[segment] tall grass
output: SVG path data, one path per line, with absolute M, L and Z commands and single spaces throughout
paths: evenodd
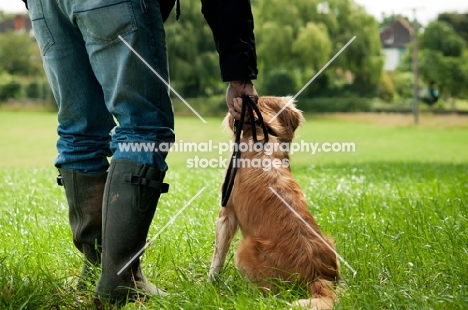
M 468 302 L 468 161 L 467 130 L 463 128 L 396 126 L 321 118 L 310 119 L 298 133 L 298 138 L 310 141 L 352 141 L 356 143 L 356 154 L 321 153 L 317 155 L 298 153 L 292 157 L 292 171 L 303 190 L 310 208 L 322 230 L 334 238 L 338 252 L 357 273 L 341 264 L 346 286 L 336 309 L 466 309 Z M 56 170 L 52 167 L 55 139 L 55 116 L 51 114 L 29 113 L 0 113 L 0 234 L 0 309 L 92 309 L 93 291 L 79 292 L 74 289 L 83 260 L 71 241 L 71 232 L 68 225 L 66 200 L 62 189 L 55 184 Z M 229 253 L 226 267 L 218 283 L 210 283 L 207 278 L 214 237 L 214 225 L 219 207 L 219 192 L 223 169 L 186 169 L 186 159 L 195 156 L 218 156 L 216 152 L 208 154 L 171 153 L 169 160 L 171 167 L 167 178 L 172 190 L 161 199 L 149 235 L 151 239 L 201 188 L 207 187 L 170 226 L 159 235 L 143 256 L 143 267 L 147 277 L 169 293 L 167 297 L 126 305 L 127 309 L 285 309 L 303 292 L 285 286 L 278 295 L 264 296 L 237 273 L 233 261 L 233 248 Z M 184 118 L 177 121 L 178 140 L 203 142 L 212 139 L 216 142 L 229 140 L 229 135 L 221 133 L 219 118 L 208 119 L 208 125 L 203 125 L 197 118 Z

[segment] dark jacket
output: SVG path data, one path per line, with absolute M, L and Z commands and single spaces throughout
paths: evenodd
M 219 59 L 221 74 L 223 81 L 227 81 L 251 79 L 255 79 L 258 73 L 257 66 L 255 44 L 255 40 L 253 31 L 254 27 L 254 22 L 251 10 L 250 0 L 201 0 L 202 4 L 202 12 L 213 33 L 216 48 L 219 54 Z
M 256 55 L 254 32 L 254 22 L 251 7 L 250 0 L 201 0 L 202 6 L 202 12 L 213 33 L 215 43 L 219 56 L 219 61 L 222 79 L 225 81 L 256 79 L 258 73 Z M 25 3 L 27 8 L 27 0 L 23 0 Z

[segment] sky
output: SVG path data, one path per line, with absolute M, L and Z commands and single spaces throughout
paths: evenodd
M 468 1 L 462 0 L 353 0 L 366 8 L 366 11 L 380 20 L 383 12 L 387 15 L 393 14 L 401 14 L 413 18 L 413 8 L 417 9 L 417 13 L 416 17 L 421 24 L 425 25 L 432 20 L 436 19 L 438 13 L 455 11 L 459 13 L 468 13 Z M 0 10 L 7 12 L 26 12 L 23 2 L 20 0 L 0 0 Z
M 423 25 L 427 25 L 431 21 L 436 19 L 439 13 L 447 12 L 468 13 L 468 1 L 464 0 L 386 0 L 353 0 L 357 3 L 363 6 L 369 14 L 373 15 L 379 20 L 381 20 L 382 14 L 391 15 L 392 13 L 399 14 L 410 17 L 413 21 L 413 8 L 416 9 L 416 17 L 419 23 Z

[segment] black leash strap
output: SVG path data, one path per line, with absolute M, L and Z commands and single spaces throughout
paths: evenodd
M 240 142 L 242 129 L 244 124 L 244 120 L 247 112 L 249 117 L 249 122 L 252 129 L 252 133 L 254 144 L 261 143 L 264 145 L 268 142 L 268 129 L 264 123 L 261 113 L 252 97 L 246 95 L 242 95 L 242 107 L 240 119 L 239 121 L 235 120 L 234 125 L 235 140 L 233 153 L 227 170 L 222 188 L 222 198 L 221 205 L 225 207 L 229 199 L 233 187 L 236 174 L 239 167 L 239 163 L 238 161 L 241 157 Z M 258 141 L 256 129 L 256 124 L 260 125 L 262 129 L 264 137 L 263 143 Z M 254 110 L 257 116 L 255 118 Z

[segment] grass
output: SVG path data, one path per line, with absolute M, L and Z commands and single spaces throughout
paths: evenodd
M 299 130 L 297 139 L 313 142 L 355 142 L 356 153 L 321 153 L 314 155 L 299 153 L 292 156 L 293 174 L 302 186 L 311 210 L 323 231 L 334 237 L 339 254 L 357 271 L 356 276 L 342 263 L 342 272 L 347 287 L 336 309 L 465 309 L 468 302 L 468 136 L 468 119 L 459 117 L 447 118 L 422 115 L 420 126 L 412 126 L 410 118 L 392 115 L 357 115 L 308 116 L 306 124 Z M 53 166 L 56 121 L 54 114 L 30 112 L 26 113 L 0 112 L 0 227 L 2 238 L 0 245 L 0 309 L 91 309 L 93 292 L 77 292 L 74 288 L 81 266 L 81 257 L 72 244 L 63 189 L 55 185 L 56 172 Z M 196 155 L 218 158 L 217 152 L 207 154 L 172 153 L 169 157 L 171 190 L 160 203 L 148 236 L 153 237 L 170 218 L 205 185 L 205 190 L 157 239 L 144 255 L 144 269 L 148 277 L 170 293 L 167 297 L 127 305 L 125 309 L 285 309 L 301 293 L 285 287 L 278 296 L 263 296 L 240 276 L 235 269 L 232 249 L 220 282 L 212 284 L 206 278 L 211 256 L 214 236 L 214 225 L 219 207 L 219 192 L 223 169 L 186 169 L 186 160 Z M 215 144 L 230 139 L 220 131 L 220 118 L 209 118 L 206 126 L 196 118 L 178 118 L 176 131 L 179 140 L 201 142 L 212 139 Z

